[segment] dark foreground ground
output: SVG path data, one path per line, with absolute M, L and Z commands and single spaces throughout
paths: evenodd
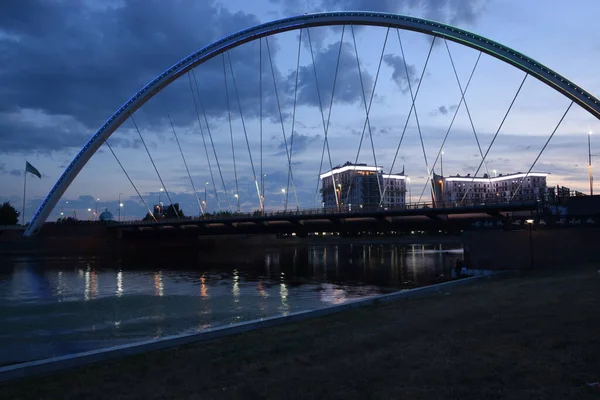
M 84 398 L 89 399 L 172 398 L 180 399 L 197 398 L 332 398 L 355 399 L 375 398 L 446 399 L 600 399 L 600 392 L 587 387 L 586 383 L 600 381 L 600 277 L 595 266 L 570 272 L 538 273 L 475 284 L 425 298 L 400 301 L 295 324 L 262 330 L 195 345 L 137 356 L 54 375 L 0 385 L 0 398 Z

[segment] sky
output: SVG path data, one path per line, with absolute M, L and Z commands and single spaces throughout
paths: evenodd
M 178 202 L 187 215 L 198 215 L 198 201 L 206 200 L 209 211 L 236 209 L 250 211 L 259 209 L 255 178 L 262 184 L 267 210 L 319 207 L 318 174 L 347 161 L 381 165 L 386 172 L 404 172 L 411 177 L 412 201 L 427 200 L 426 173 L 438 157 L 435 171 L 441 173 L 439 155 L 444 137 L 443 174 L 474 174 L 525 74 L 496 59 L 472 49 L 417 33 L 380 27 L 314 27 L 308 32 L 293 31 L 244 44 L 199 66 L 161 91 L 124 123 L 108 140 L 119 162 L 104 144 L 78 175 L 49 218 L 76 214 L 79 219 L 91 219 L 96 209 L 117 214 L 119 198 L 123 203 L 122 218 L 133 219 L 145 215 L 145 204 Z M 308 12 L 348 10 L 370 10 L 406 14 L 451 24 L 490 38 L 536 59 L 594 94 L 600 93 L 596 60 L 600 59 L 600 40 L 595 29 L 600 4 L 594 0 L 572 2 L 531 0 L 310 0 L 198 1 L 120 0 L 4 0 L 0 6 L 0 202 L 9 201 L 20 210 L 23 202 L 24 167 L 26 159 L 42 173 L 41 179 L 28 175 L 25 215 L 28 220 L 71 160 L 102 123 L 140 88 L 183 57 L 227 35 L 264 22 Z M 533 77 L 527 78 L 479 173 L 527 172 L 571 102 Z M 549 173 L 548 184 L 589 192 L 587 131 L 600 132 L 600 122 L 574 104 L 533 169 Z M 592 155 L 600 154 L 600 141 L 592 134 Z M 463 104 L 460 96 L 477 61 Z M 409 112 L 417 86 L 416 115 Z M 323 152 L 326 125 L 329 149 Z M 365 115 L 370 103 L 369 124 Z M 118 163 L 122 164 L 134 187 Z

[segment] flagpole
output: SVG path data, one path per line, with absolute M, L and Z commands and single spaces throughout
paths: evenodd
M 26 199 L 25 201 L 26 195 L 26 182 L 27 172 L 25 169 L 24 174 L 24 193 L 23 197 L 22 216 L 22 224 L 24 227 L 25 223 L 25 209 Z

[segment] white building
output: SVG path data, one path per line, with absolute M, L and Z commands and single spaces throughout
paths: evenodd
M 446 177 L 436 175 L 434 181 L 435 200 L 454 203 L 464 201 L 468 204 L 496 201 L 503 202 L 511 201 L 542 200 L 548 196 L 549 192 L 546 181 L 548 173 L 533 172 L 528 174 L 520 172 L 492 177 L 485 175 L 481 177 L 462 176 L 458 175 Z
M 395 207 L 404 206 L 406 201 L 406 177 L 403 172 L 399 174 L 384 174 L 382 167 L 369 166 L 365 164 L 353 164 L 348 162 L 320 175 L 321 183 L 322 200 L 324 208 L 353 207 L 370 208 L 382 206 L 387 207 Z M 381 195 L 385 199 L 381 202 Z

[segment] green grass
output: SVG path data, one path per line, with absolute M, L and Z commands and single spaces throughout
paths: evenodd
M 52 375 L 13 382 L 0 386 L 0 398 L 84 398 L 88 399 L 169 398 L 245 398 L 305 399 L 320 398 L 365 399 L 370 398 L 399 399 L 599 399 L 600 394 L 586 387 L 585 383 L 600 381 L 600 277 L 595 266 L 568 272 L 538 273 L 469 285 L 424 298 L 398 301 L 299 323 L 261 330 L 194 345 L 136 356 Z

